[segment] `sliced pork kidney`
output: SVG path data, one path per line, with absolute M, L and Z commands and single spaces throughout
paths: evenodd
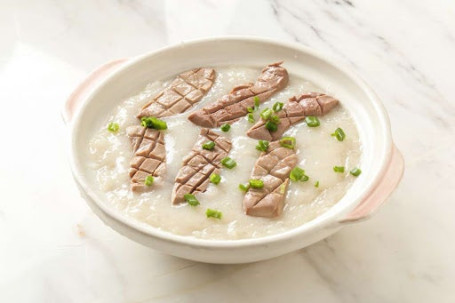
M 271 131 L 266 128 L 266 121 L 261 119 L 247 131 L 247 135 L 253 139 L 273 141 L 280 139 L 283 134 L 290 126 L 303 120 L 307 116 L 320 116 L 325 114 L 335 107 L 339 102 L 338 100 L 325 94 L 312 92 L 314 93 L 304 94 L 297 96 L 293 96 L 283 108 L 283 109 L 276 114 L 280 119 L 276 131 Z
M 276 217 L 281 215 L 284 205 L 287 189 L 289 182 L 289 175 L 291 171 L 296 165 L 298 160 L 294 149 L 282 147 L 278 141 L 270 142 L 267 151 L 261 154 L 255 164 L 251 175 L 251 179 L 258 179 L 263 181 L 263 188 L 250 188 L 245 195 L 243 202 L 244 210 L 247 215 L 261 217 Z
M 249 83 L 235 87 L 229 94 L 225 95 L 215 102 L 189 115 L 188 119 L 195 124 L 204 127 L 211 128 L 218 127 L 226 123 L 230 124 L 238 120 L 242 117 L 248 114 L 248 107 L 254 107 L 256 99 L 260 103 L 264 102 L 275 93 L 282 89 L 287 85 L 289 77 L 286 69 L 280 66 L 282 62 L 267 65 L 262 71 L 255 83 Z
M 145 181 L 148 176 L 159 177 L 165 174 L 166 168 L 166 155 L 164 139 L 164 134 L 160 131 L 140 126 L 129 126 L 126 130 L 128 136 L 131 142 L 134 155 L 130 162 L 130 166 L 129 175 L 131 179 L 131 189 L 135 192 L 141 192 L 146 191 L 152 187 L 145 185 Z
M 202 128 L 199 136 L 193 148 L 187 157 L 184 159 L 182 168 L 179 171 L 175 181 L 172 196 L 172 204 L 178 204 L 185 201 L 184 196 L 186 194 L 195 194 L 205 192 L 210 182 L 209 178 L 212 173 L 220 174 L 221 166 L 221 160 L 227 156 L 232 146 L 231 142 L 228 138 L 221 136 L 214 132 L 206 128 Z M 215 145 L 212 150 L 207 150 L 202 147 L 207 141 L 213 141 Z
M 178 75 L 169 86 L 155 96 L 152 100 L 142 107 L 141 111 L 137 117 L 140 118 L 147 116 L 160 117 L 170 116 L 184 112 L 201 100 L 202 98 L 212 86 L 215 78 L 215 70 L 210 68 L 196 68 Z

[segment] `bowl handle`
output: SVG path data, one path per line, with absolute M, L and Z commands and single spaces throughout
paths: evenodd
M 75 112 L 78 107 L 84 99 L 93 89 L 98 83 L 126 61 L 129 59 L 123 58 L 109 62 L 97 68 L 89 74 L 89 75 L 84 81 L 79 84 L 77 88 L 73 91 L 67 100 L 64 106 L 62 113 L 63 119 L 66 124 L 70 123 Z
M 367 218 L 384 203 L 399 183 L 402 177 L 404 170 L 404 160 L 402 155 L 397 148 L 393 144 L 391 159 L 387 170 L 384 174 L 382 179 L 375 189 L 371 192 L 369 196 L 361 202 L 358 206 L 339 222 L 344 223 L 356 222 Z

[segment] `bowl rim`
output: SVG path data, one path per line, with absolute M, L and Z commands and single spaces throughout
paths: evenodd
M 70 125 L 70 164 L 74 178 L 80 189 L 85 193 L 84 197 L 91 199 L 92 204 L 99 208 L 104 214 L 127 227 L 146 235 L 167 242 L 182 244 L 202 248 L 235 248 L 249 246 L 257 246 L 282 241 L 290 240 L 298 235 L 302 236 L 311 232 L 322 229 L 334 223 L 338 222 L 340 214 L 345 215 L 359 205 L 376 187 L 383 177 L 390 162 L 392 147 L 392 139 L 390 123 L 386 109 L 376 94 L 363 79 L 342 63 L 336 61 L 326 54 L 295 42 L 288 42 L 268 38 L 249 36 L 220 36 L 215 37 L 187 40 L 152 51 L 132 58 L 125 62 L 111 74 L 100 81 L 96 86 L 84 99 L 80 106 L 76 110 Z M 176 48 L 214 42 L 218 43 L 229 42 L 244 42 L 266 44 L 292 49 L 310 55 L 339 70 L 362 90 L 367 96 L 379 118 L 385 141 L 380 167 L 369 187 L 356 197 L 356 203 L 352 203 L 338 212 L 327 211 L 310 221 L 289 230 L 275 234 L 256 238 L 234 239 L 236 240 L 205 239 L 175 234 L 158 228 L 128 217 L 122 214 L 115 209 L 98 200 L 97 196 L 86 181 L 80 166 L 76 161 L 77 148 L 76 141 L 81 121 L 81 114 L 89 102 L 105 84 L 125 70 L 143 60 Z

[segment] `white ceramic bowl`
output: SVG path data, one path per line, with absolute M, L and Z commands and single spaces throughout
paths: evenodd
M 375 93 L 360 79 L 345 67 L 308 48 L 295 44 L 283 43 L 264 39 L 231 37 L 208 39 L 186 42 L 134 58 L 117 60 L 104 65 L 92 73 L 72 94 L 65 107 L 64 116 L 71 129 L 71 140 L 70 157 L 73 174 L 83 196 L 95 213 L 108 225 L 120 233 L 138 242 L 171 255 L 198 261 L 214 263 L 241 263 L 269 259 L 305 247 L 334 233 L 347 223 L 368 217 L 389 195 L 400 181 L 404 167 L 403 159 L 393 144 L 387 113 Z M 147 83 L 169 77 L 187 69 L 201 66 L 242 65 L 261 67 L 268 63 L 282 60 L 291 75 L 297 75 L 309 80 L 322 88 L 329 88 L 350 112 L 357 124 L 363 151 L 361 160 L 362 174 L 339 202 L 324 214 L 301 226 L 281 234 L 254 239 L 230 240 L 208 240 L 176 235 L 137 222 L 108 206 L 103 195 L 98 189 L 94 173 L 87 161 L 88 143 L 95 130 L 99 129 L 110 111 L 124 99 L 142 90 Z

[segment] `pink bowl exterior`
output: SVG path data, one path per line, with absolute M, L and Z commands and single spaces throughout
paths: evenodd
M 129 59 L 118 59 L 104 64 L 100 66 L 90 73 L 78 86 L 71 94 L 67 100 L 64 107 L 62 114 L 65 123 L 70 123 L 73 116 L 77 109 L 87 96 L 93 89 L 96 85 L 124 63 Z
M 368 218 L 383 204 L 398 185 L 402 177 L 404 170 L 404 160 L 402 155 L 397 148 L 393 144 L 391 159 L 386 171 L 377 187 L 352 211 L 344 218 L 338 222 L 343 223 L 356 222 Z

